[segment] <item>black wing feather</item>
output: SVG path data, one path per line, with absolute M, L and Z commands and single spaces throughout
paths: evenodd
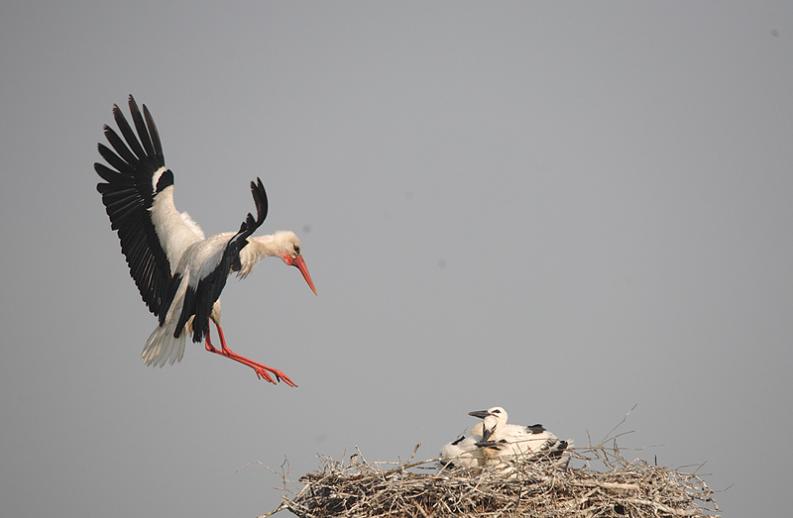
M 122 183 L 126 181 L 126 177 L 102 164 L 96 162 L 94 165 L 95 170 L 100 177 L 104 180 L 109 183 Z M 133 183 L 128 182 L 129 186 Z M 104 183 L 99 185 L 105 185 Z
M 116 169 L 118 173 L 126 175 L 131 177 L 134 176 L 134 171 L 128 163 L 123 160 L 111 150 L 101 143 L 98 143 L 98 150 L 100 154 L 110 166 Z
M 130 110 L 138 135 L 139 139 L 145 149 L 147 156 L 151 156 L 156 155 L 150 140 L 149 134 L 136 102 L 131 94 L 128 102 Z
M 127 163 L 134 163 L 138 161 L 138 157 L 136 157 L 113 129 L 108 126 L 104 126 L 104 133 L 112 147 L 120 158 Z
M 104 133 L 112 149 L 100 143 L 97 149 L 110 167 L 100 163 L 94 163 L 94 169 L 104 182 L 96 185 L 100 194 L 113 230 L 117 230 L 121 246 L 132 277 L 145 303 L 152 313 L 159 315 L 166 312 L 170 303 L 171 267 L 152 222 L 150 212 L 156 194 L 152 185 L 153 174 L 165 164 L 161 144 L 150 113 L 145 109 L 148 128 L 141 115 L 134 98 L 129 96 L 129 106 L 137 132 L 137 136 L 119 108 L 114 104 L 113 115 L 121 133 L 121 136 L 108 126 L 104 127 Z M 155 135 L 156 146 L 152 144 L 149 130 Z
M 138 158 L 142 159 L 146 157 L 146 153 L 141 146 L 135 134 L 118 106 L 119 105 L 113 104 L 113 112 L 114 118 L 122 134 L 134 153 L 136 154 Z
M 155 154 L 164 157 L 160 140 L 159 134 L 153 119 L 146 105 L 144 103 L 143 107 L 143 111 L 146 123 L 149 131 Z

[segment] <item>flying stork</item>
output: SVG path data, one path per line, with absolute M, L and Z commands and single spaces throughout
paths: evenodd
M 186 212 L 179 212 L 174 205 L 174 174 L 165 165 L 160 137 L 150 112 L 144 103 L 142 115 L 134 98 L 130 94 L 128 103 L 137 136 L 117 105 L 113 106 L 113 115 L 124 140 L 108 125 L 104 125 L 104 134 L 113 150 L 98 143 L 98 151 L 110 167 L 100 163 L 94 163 L 95 172 L 105 181 L 97 184 L 113 230 L 117 231 L 130 273 L 147 307 L 160 321 L 149 337 L 141 354 L 146 365 L 162 366 L 182 360 L 186 335 L 191 335 L 193 342 L 205 341 L 206 351 L 227 357 L 253 369 L 259 378 L 274 383 L 281 381 L 292 387 L 297 386 L 282 371 L 251 360 L 232 351 L 227 345 L 221 324 L 221 306 L 219 297 L 232 270 L 241 278 L 247 276 L 258 261 L 266 257 L 277 256 L 286 264 L 298 268 L 314 295 L 316 289 L 301 253 L 299 239 L 292 231 L 280 231 L 273 234 L 253 237 L 253 232 L 263 223 L 268 211 L 268 201 L 261 179 L 249 184 L 256 208 L 256 218 L 249 212 L 237 232 L 224 232 L 207 238 L 201 229 Z M 214 322 L 220 341 L 220 350 L 210 340 L 210 321 Z

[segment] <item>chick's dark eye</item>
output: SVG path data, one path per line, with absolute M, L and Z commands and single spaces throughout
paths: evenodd
M 500 413 L 500 410 L 497 409 L 492 412 L 497 414 Z

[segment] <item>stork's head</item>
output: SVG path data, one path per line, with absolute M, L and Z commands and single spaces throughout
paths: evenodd
M 317 294 L 315 287 L 310 274 L 301 253 L 300 240 L 294 232 L 290 231 L 277 231 L 273 236 L 273 245 L 276 253 L 282 260 L 285 264 L 298 268 L 310 288 L 315 295 Z
M 502 407 L 497 406 L 484 410 L 469 412 L 469 416 L 477 417 L 483 419 L 484 429 L 492 432 L 497 426 L 506 424 L 508 417 L 507 411 Z

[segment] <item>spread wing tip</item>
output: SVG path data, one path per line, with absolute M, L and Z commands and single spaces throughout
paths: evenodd
M 265 220 L 268 212 L 268 201 L 265 189 L 260 177 L 258 177 L 256 182 L 250 181 L 250 187 L 257 211 L 257 217 L 256 221 L 258 222 L 257 227 Z

